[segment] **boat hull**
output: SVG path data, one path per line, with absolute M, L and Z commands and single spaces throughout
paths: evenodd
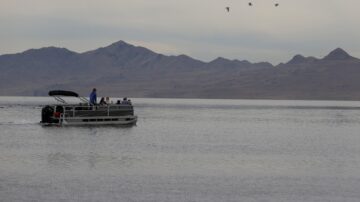
M 95 117 L 97 118 L 91 117 L 84 117 L 68 118 L 64 119 L 61 123 L 61 125 L 108 125 L 131 125 L 136 124 L 137 120 L 137 116 L 124 116 L 120 117 Z
M 41 122 L 41 125 L 46 126 L 86 126 L 107 125 L 135 125 L 137 121 L 137 116 L 123 116 L 121 117 L 95 117 L 97 118 L 91 117 L 83 117 L 67 118 L 60 120 L 56 123 L 49 123 Z

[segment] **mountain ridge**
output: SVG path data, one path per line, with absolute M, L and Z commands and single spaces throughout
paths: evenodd
M 230 59 L 220 57 L 208 62 L 195 59 L 187 55 L 165 55 L 140 46 L 135 46 L 120 40 L 107 46 L 79 53 L 64 48 L 48 47 L 27 50 L 20 53 L 0 55 L 0 70 L 4 73 L 0 74 L 0 95 L 46 95 L 48 90 L 55 88 L 72 89 L 85 95 L 93 86 L 101 89 L 104 94 L 114 96 L 123 95 L 137 97 L 168 97 L 191 98 L 247 98 L 255 99 L 259 98 L 274 99 L 336 99 L 355 100 L 360 99 L 360 60 L 352 56 L 342 49 L 338 47 L 321 59 L 310 56 L 296 55 L 289 61 L 275 66 L 268 62 L 262 62 L 252 63 L 246 60 Z

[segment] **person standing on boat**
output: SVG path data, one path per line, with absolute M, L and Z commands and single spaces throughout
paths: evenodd
M 97 103 L 97 101 L 96 88 L 93 88 L 93 90 L 89 97 L 90 99 L 90 105 L 96 105 Z

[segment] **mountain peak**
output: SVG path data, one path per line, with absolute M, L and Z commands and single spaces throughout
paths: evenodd
M 347 53 L 347 52 L 340 48 L 336 48 L 335 50 L 331 51 L 328 55 L 323 58 L 325 60 L 341 60 L 352 59 L 354 58 Z
M 122 54 L 133 54 L 131 55 L 143 54 L 150 53 L 148 54 L 153 54 L 155 53 L 143 47 L 137 46 L 135 46 L 131 44 L 129 44 L 124 41 L 120 40 L 105 47 L 103 47 L 90 51 L 84 53 L 87 54 L 92 54 L 92 53 L 105 55 L 112 56 Z
M 307 63 L 307 64 L 309 63 L 316 62 L 318 59 L 314 57 L 304 57 L 303 55 L 297 54 L 299 55 L 295 55 L 290 61 L 285 64 L 290 65 L 297 65 Z
M 49 47 L 45 47 L 37 49 L 30 49 L 23 52 L 22 53 L 22 54 L 27 55 L 40 57 L 45 56 L 51 57 L 50 56 L 56 57 L 67 56 L 78 54 L 65 48 L 60 48 L 52 46 Z
M 295 55 L 287 64 L 297 64 L 304 63 L 306 60 L 307 59 L 303 56 L 299 54 Z
M 210 62 L 213 63 L 219 63 L 228 62 L 232 62 L 230 60 L 222 57 L 218 57 L 212 61 Z
M 36 49 L 30 49 L 23 52 L 23 53 L 27 53 L 31 52 L 29 53 L 38 52 L 73 52 L 65 48 L 61 48 L 53 46 L 48 46 L 50 47 L 44 47 Z
M 111 44 L 108 46 L 106 47 L 113 47 L 111 48 L 122 47 L 129 47 L 133 45 L 127 43 L 124 41 L 120 40 L 120 41 L 115 42 Z

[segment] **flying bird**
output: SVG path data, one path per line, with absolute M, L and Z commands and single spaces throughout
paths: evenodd
M 230 7 L 226 7 L 227 12 L 230 12 Z
M 251 6 L 253 5 L 252 2 L 249 2 L 248 5 Z
M 279 3 L 275 3 L 275 7 L 278 7 L 279 5 Z

